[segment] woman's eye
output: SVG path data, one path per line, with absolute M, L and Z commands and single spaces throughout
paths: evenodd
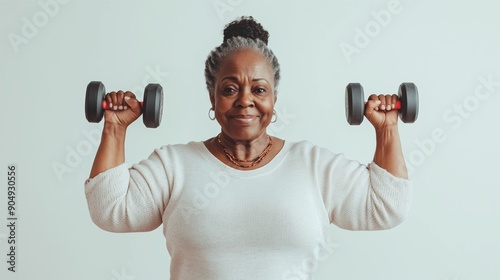
M 260 93 L 261 94 L 266 92 L 266 89 L 262 88 L 257 88 L 254 90 L 256 93 Z
M 233 88 L 229 87 L 228 88 L 224 88 L 223 92 L 226 93 L 233 93 L 237 91 Z

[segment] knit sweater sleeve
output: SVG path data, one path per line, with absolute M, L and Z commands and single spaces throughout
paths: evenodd
M 129 168 L 125 163 L 107 170 L 86 181 L 84 187 L 89 210 L 92 221 L 103 230 L 114 232 L 139 232 L 155 230 L 162 222 L 162 216 L 169 199 L 169 182 L 164 161 L 164 153 L 162 149 L 157 149 L 147 158 Z
M 381 230 L 393 228 L 401 223 L 406 217 L 410 208 L 412 193 L 412 181 L 396 177 L 373 162 L 366 165 L 353 160 L 346 159 L 343 154 L 336 154 L 322 148 L 314 147 L 312 151 L 313 157 L 314 175 L 320 187 L 324 204 L 330 218 L 330 222 L 344 229 L 353 230 Z

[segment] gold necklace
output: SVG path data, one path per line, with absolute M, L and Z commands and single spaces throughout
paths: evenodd
M 222 143 L 221 140 L 221 135 L 220 133 L 217 137 L 218 143 L 222 149 L 226 157 L 234 164 L 239 167 L 246 168 L 250 168 L 255 166 L 261 162 L 264 158 L 264 157 L 268 155 L 272 148 L 273 144 L 272 138 L 269 135 L 269 143 L 259 156 L 251 160 L 241 160 L 230 154 Z M 239 163 L 252 163 L 249 165 L 243 165 Z

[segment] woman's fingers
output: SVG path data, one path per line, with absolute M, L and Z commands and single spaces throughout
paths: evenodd
M 141 113 L 141 106 L 139 102 L 135 97 L 135 96 L 132 92 L 128 91 L 127 90 L 124 94 L 123 105 L 124 105 L 124 109 L 130 108 L 134 113 L 140 115 Z
M 396 104 L 398 100 L 398 95 L 394 94 L 386 94 L 388 95 L 381 94 L 377 95 L 375 94 L 371 94 L 369 98 L 367 103 L 371 102 L 372 100 L 371 105 L 374 106 L 374 110 L 377 111 L 389 111 L 395 108 Z M 375 101 L 379 101 L 380 102 L 375 102 Z
M 377 95 L 373 94 L 369 97 L 369 98 L 365 106 L 367 110 L 366 112 L 370 114 L 374 111 L 378 111 L 380 108 L 382 102 L 379 99 Z
M 107 94 L 105 99 L 107 103 L 110 110 L 117 111 L 127 110 L 129 108 L 129 104 L 125 101 L 125 96 L 135 99 L 135 95 L 131 92 L 129 91 L 125 92 L 121 90 L 120 90 L 116 92 L 114 91 Z

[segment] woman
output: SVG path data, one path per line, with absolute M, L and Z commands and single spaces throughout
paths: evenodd
M 99 148 L 85 189 L 92 220 L 102 229 L 114 232 L 151 231 L 162 224 L 171 258 L 171 279 L 278 279 L 291 277 L 306 260 L 318 261 L 325 239 L 325 228 L 332 223 L 349 230 L 378 230 L 391 228 L 401 223 L 408 211 L 411 193 L 411 183 L 408 179 L 399 139 L 397 123 L 397 111 L 392 109 L 397 99 L 395 95 L 371 95 L 364 113 L 375 128 L 377 144 L 373 162 L 365 166 L 305 141 L 293 143 L 268 135 L 265 130 L 272 121 L 277 98 L 276 89 L 280 78 L 278 61 L 267 45 L 268 33 L 251 17 L 243 17 L 227 25 L 224 32 L 224 42 L 210 53 L 206 62 L 205 76 L 211 105 L 209 117 L 217 120 L 221 127 L 220 134 L 203 142 L 164 146 L 156 150 L 145 160 L 128 168 L 124 162 L 124 141 L 127 126 L 140 116 L 140 107 L 132 92 L 112 92 L 105 97 L 113 109 L 105 112 L 105 123 Z M 300 280 L 310 276 L 310 271 L 302 270 Z

